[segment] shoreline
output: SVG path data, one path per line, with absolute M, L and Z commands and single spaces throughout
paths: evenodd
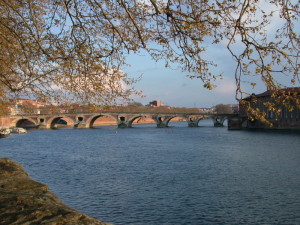
M 0 158 L 0 224 L 9 224 L 13 225 L 24 224 L 58 224 L 65 225 L 69 224 L 78 225 L 112 225 L 108 223 L 102 222 L 69 207 L 62 202 L 56 195 L 49 191 L 49 189 L 46 185 L 33 180 L 29 176 L 22 166 L 18 163 L 8 158 Z

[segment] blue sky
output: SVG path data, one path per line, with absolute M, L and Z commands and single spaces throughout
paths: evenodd
M 236 104 L 235 93 L 236 88 L 235 81 L 235 73 L 236 63 L 226 48 L 226 43 L 222 42 L 217 45 L 212 45 L 207 42 L 207 51 L 203 56 L 219 66 L 211 71 L 215 74 L 223 73 L 223 80 L 219 80 L 214 83 L 217 86 L 212 90 L 205 89 L 201 80 L 195 79 L 192 80 L 186 77 L 186 73 L 179 70 L 166 69 L 163 62 L 153 62 L 148 55 L 144 56 L 130 55 L 127 62 L 132 66 L 123 70 L 131 77 L 136 78 L 142 75 L 141 80 L 135 84 L 136 89 L 143 91 L 145 98 L 134 97 L 135 101 L 146 104 L 153 100 L 159 100 L 168 105 L 176 107 L 211 107 L 220 104 Z M 251 85 L 247 83 L 243 85 L 243 91 L 257 94 L 266 91 L 266 87 L 262 82 L 260 76 L 245 76 L 243 79 L 250 82 L 257 82 L 255 89 L 251 89 Z M 266 33 L 272 38 L 277 28 L 281 26 L 283 21 L 279 16 L 279 11 L 276 11 L 273 15 L 271 22 L 265 29 Z M 277 9 L 274 5 L 271 5 L 266 1 L 260 3 L 262 8 L 270 12 Z M 291 85 L 289 76 L 285 76 L 279 75 L 279 81 L 287 86 Z M 235 52 L 239 52 L 244 46 L 237 42 L 233 47 Z
M 143 98 L 135 97 L 133 100 L 146 104 L 150 101 L 159 99 L 165 104 L 176 107 L 210 107 L 220 103 L 236 103 L 235 98 L 233 84 L 234 86 L 233 80 L 231 84 L 231 79 L 226 79 L 226 84 L 222 85 L 222 88 L 217 87 L 216 89 L 211 91 L 204 88 L 200 79 L 190 79 L 185 76 L 186 74 L 178 70 L 166 69 L 163 62 L 159 62 L 157 63 L 151 60 L 150 57 L 134 56 L 130 56 L 128 60 L 132 66 L 125 70 L 130 77 L 137 77 L 142 75 L 141 80 L 135 84 L 136 89 L 142 90 L 145 97 Z
M 236 65 L 229 53 L 225 48 L 220 45 L 218 46 L 212 46 L 207 53 L 206 57 L 219 65 L 214 71 L 216 74 L 223 73 L 223 79 L 215 82 L 216 87 L 212 90 L 205 89 L 201 80 L 197 79 L 191 79 L 186 77 L 186 73 L 179 71 L 181 70 L 168 69 L 164 67 L 164 62 L 154 62 L 148 55 L 143 56 L 131 55 L 128 58 L 128 62 L 132 66 L 123 70 L 131 77 L 137 78 L 142 75 L 141 80 L 135 84 L 136 89 L 141 90 L 145 96 L 144 98 L 134 97 L 134 100 L 141 103 L 146 104 L 153 100 L 160 100 L 165 104 L 175 107 L 195 107 L 199 108 L 206 107 L 211 107 L 220 104 L 236 104 L 235 95 L 235 84 L 234 73 Z M 264 87 L 261 87 L 261 91 L 264 91 Z

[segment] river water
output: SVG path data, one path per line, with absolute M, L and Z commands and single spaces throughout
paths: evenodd
M 98 129 L 79 129 L 33 130 L 24 135 L 16 135 L 0 140 L 0 157 L 8 157 L 22 164 L 32 178 L 47 185 L 67 205 L 102 221 L 118 224 L 152 225 L 157 224 L 170 224 L 174 225 L 199 224 L 300 224 L 300 133 L 293 131 L 228 131 L 226 127 L 216 128 L 208 121 L 201 121 L 199 128 L 188 128 L 186 123 L 173 123 L 170 128 L 157 128 L 152 125 L 139 125 L 131 129 L 119 129 L 112 127 L 102 127 Z

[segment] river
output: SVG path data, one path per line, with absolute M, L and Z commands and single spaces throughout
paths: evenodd
M 30 130 L 26 135 L 15 135 L 0 140 L 0 157 L 8 157 L 22 164 L 32 178 L 47 185 L 62 201 L 71 207 L 105 222 L 125 225 L 130 224 L 141 225 L 170 224 L 174 225 L 201 224 L 300 224 L 300 133 L 295 131 L 273 131 L 253 130 L 228 131 L 226 127 L 216 128 L 208 121 L 201 121 L 199 128 L 189 128 L 186 123 L 172 123 L 170 128 L 156 128 L 154 124 L 138 125 L 130 129 L 118 129 L 114 127 L 102 127 L 95 129 Z

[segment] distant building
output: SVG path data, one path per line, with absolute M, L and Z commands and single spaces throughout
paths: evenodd
M 274 125 L 272 128 L 295 128 L 300 129 L 300 116 L 299 101 L 298 106 L 294 99 L 297 98 L 300 102 L 300 87 L 295 88 L 290 88 L 282 89 L 276 92 L 272 89 L 257 95 L 253 94 L 243 99 L 247 104 L 247 101 L 252 108 L 259 109 L 260 112 L 265 113 L 265 118 Z M 245 120 L 247 121 L 245 125 L 248 128 L 270 128 L 268 124 L 264 123 L 259 120 L 253 119 L 255 120 Z M 240 104 L 240 108 L 239 112 L 241 117 L 246 118 L 252 115 L 247 111 L 244 104 Z M 274 110 L 269 110 L 267 106 L 269 103 L 274 104 L 275 109 L 279 109 L 279 113 L 275 113 Z M 288 102 L 292 108 L 288 108 L 285 103 Z
M 164 106 L 164 105 L 161 100 L 156 100 L 149 102 L 149 106 L 155 107 L 159 107 Z
M 45 106 L 45 103 L 44 103 L 40 101 L 28 99 L 17 99 L 11 101 L 9 109 L 11 115 L 14 115 L 27 113 L 40 114 L 40 108 Z
M 213 113 L 215 109 L 214 107 L 210 108 L 199 108 L 199 112 L 208 113 Z

